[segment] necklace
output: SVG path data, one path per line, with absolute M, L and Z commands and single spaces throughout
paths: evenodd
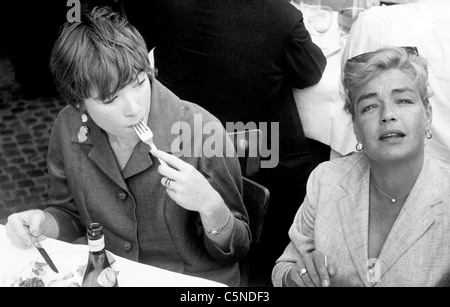
M 371 180 L 376 188 L 381 194 L 390 199 L 392 203 L 395 203 L 397 200 L 406 196 L 410 193 L 410 191 L 404 194 L 397 197 L 398 198 L 393 198 L 388 195 L 381 190 L 377 185 L 374 180 L 372 176 L 371 179 Z

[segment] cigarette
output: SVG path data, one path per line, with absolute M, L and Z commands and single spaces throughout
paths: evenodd
M 327 257 L 325 254 L 325 267 L 328 268 L 328 264 Z

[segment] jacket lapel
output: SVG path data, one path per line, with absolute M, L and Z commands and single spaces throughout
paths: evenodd
M 438 208 L 438 204 L 443 202 L 442 196 L 443 194 L 439 179 L 439 176 L 433 176 L 433 174 L 438 174 L 440 169 L 428 158 L 426 158 L 421 172 L 411 192 L 390 233 L 380 254 L 381 270 L 381 277 L 386 274 L 397 261 L 431 226 L 435 221 Z
M 154 136 L 153 140 L 157 148 L 160 150 L 174 154 L 181 149 L 175 147 L 175 139 L 179 136 L 181 121 L 183 120 L 182 115 L 183 107 L 180 99 L 166 88 L 157 80 L 153 78 L 152 83 L 152 100 L 148 122 L 148 126 L 152 131 Z
M 115 156 L 110 146 L 107 134 L 91 120 L 87 124 L 90 132 L 90 136 L 84 144 L 79 141 L 77 135 L 78 130 L 75 126 L 74 133 L 71 138 L 73 142 L 78 143 L 82 146 L 87 146 L 88 154 L 89 158 L 113 181 L 124 190 L 129 191 L 126 183 L 124 179 L 134 175 L 151 166 L 153 161 L 148 154 L 149 150 L 149 146 L 141 142 L 137 146 L 130 159 L 131 163 L 125 167 L 123 175 L 117 164 Z M 148 125 L 153 132 L 155 145 L 161 150 L 171 153 L 171 145 L 176 136 L 171 133 L 172 125 L 181 121 L 180 115 L 182 111 L 181 103 L 179 98 L 170 92 L 155 79 L 152 79 L 152 89 L 151 104 Z M 81 121 L 75 125 L 79 127 L 82 125 Z
M 362 155 L 363 162 L 355 164 L 362 167 L 353 167 L 341 182 L 341 187 L 345 193 L 344 197 L 338 201 L 338 206 L 343 233 L 355 267 L 362 281 L 367 286 L 371 286 L 366 277 L 368 261 L 367 251 L 368 249 L 368 229 L 369 207 L 369 176 L 370 168 L 366 157 Z
M 116 159 L 112 150 L 109 144 L 108 138 L 107 134 L 94 123 L 90 120 L 87 124 L 89 128 L 90 132 L 90 136 L 87 141 L 83 143 L 79 142 L 77 136 L 76 131 L 72 136 L 72 141 L 78 143 L 85 148 L 88 152 L 88 156 L 101 170 L 103 172 L 113 181 L 124 190 L 128 191 L 128 188 L 124 180 L 117 163 Z M 81 120 L 80 123 L 81 126 Z

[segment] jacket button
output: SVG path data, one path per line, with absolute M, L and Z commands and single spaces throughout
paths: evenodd
M 127 251 L 131 251 L 132 247 L 130 243 L 128 242 L 124 242 L 123 245 L 124 250 Z
M 128 196 L 127 195 L 125 192 L 120 192 L 118 195 L 119 199 L 123 201 L 127 199 Z

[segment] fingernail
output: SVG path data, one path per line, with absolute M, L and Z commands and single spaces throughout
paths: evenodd
M 31 234 L 34 236 L 38 236 L 38 231 L 35 229 L 31 231 Z
M 31 245 L 31 241 L 30 240 L 26 240 L 24 243 L 26 247 L 30 247 Z
M 328 287 L 329 285 L 329 281 L 328 280 L 324 280 L 322 283 L 323 287 Z

